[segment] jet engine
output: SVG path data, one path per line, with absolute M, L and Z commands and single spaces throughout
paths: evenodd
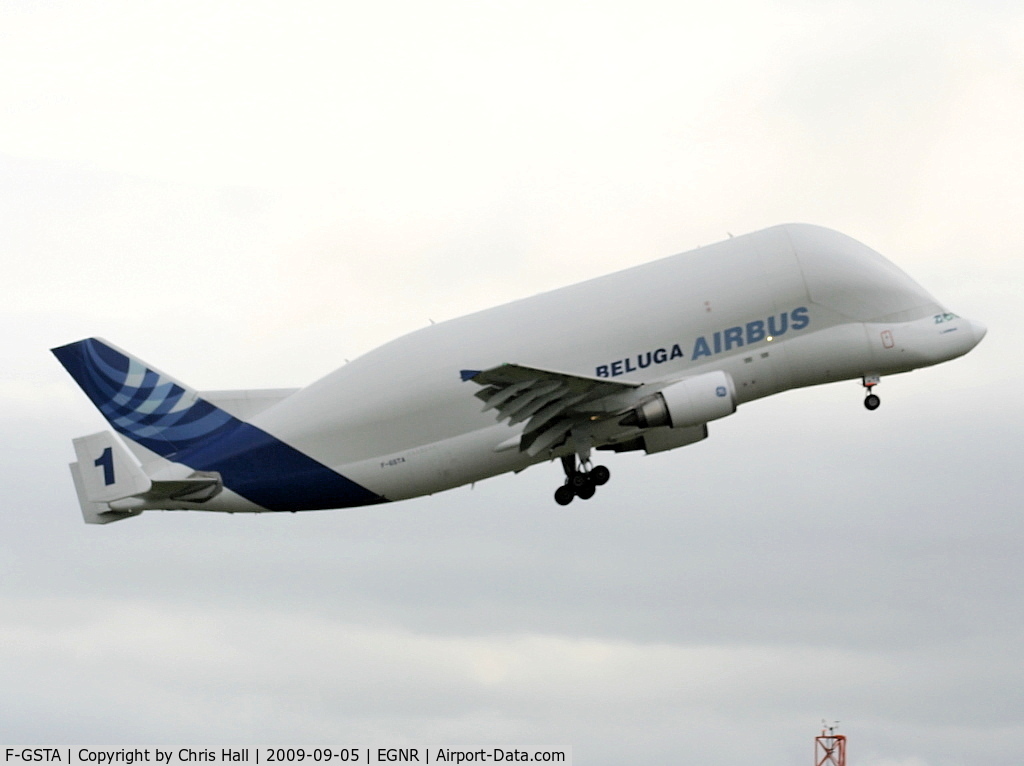
M 670 385 L 643 401 L 620 421 L 620 425 L 635 426 L 644 429 L 665 426 L 673 428 L 682 428 L 699 425 L 732 414 L 736 409 L 734 384 L 730 375 L 723 371 L 716 371 L 688 378 Z

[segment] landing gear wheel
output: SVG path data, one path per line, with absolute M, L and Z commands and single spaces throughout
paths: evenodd
M 576 454 L 561 457 L 561 461 L 566 477 L 565 483 L 555 491 L 555 499 L 558 504 L 563 506 L 568 505 L 575 496 L 585 500 L 593 498 L 597 487 L 607 483 L 610 477 L 610 470 L 604 466 L 596 466 L 590 469 L 589 457 L 580 456 L 578 463 Z
M 593 481 L 587 480 L 582 486 L 576 489 L 575 494 L 583 500 L 588 500 L 596 493 L 596 486 Z M 589 480 L 589 473 L 587 477 Z
M 864 401 L 864 406 L 870 411 L 876 410 L 880 405 L 880 399 L 877 395 L 873 393 L 873 388 L 880 383 L 880 376 L 876 374 L 867 374 L 862 377 L 862 384 L 866 390 L 866 397 Z

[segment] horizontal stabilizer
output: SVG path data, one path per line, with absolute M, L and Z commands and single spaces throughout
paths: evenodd
M 69 465 L 72 475 L 74 484 L 85 522 L 89 524 L 105 524 L 139 515 L 142 510 L 126 511 L 112 511 L 107 503 L 94 502 L 87 498 L 80 464 L 76 462 Z
M 117 438 L 109 430 L 72 440 L 78 461 L 70 465 L 83 514 L 87 523 L 107 523 L 136 515 L 147 509 L 180 508 L 179 503 L 204 503 L 218 494 L 224 488 L 220 476 L 217 472 L 194 471 L 183 464 L 165 464 L 155 480 L 135 461 Z

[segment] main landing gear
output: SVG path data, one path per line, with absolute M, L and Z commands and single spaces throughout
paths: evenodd
M 870 411 L 876 410 L 880 405 L 880 399 L 872 390 L 880 381 L 879 375 L 870 375 L 862 377 L 862 382 L 868 393 L 864 401 L 864 406 Z
M 555 491 L 554 496 L 557 503 L 563 506 L 568 505 L 576 496 L 584 500 L 589 499 L 594 495 L 597 487 L 605 484 L 610 479 L 610 471 L 607 467 L 599 465 L 591 468 L 589 461 L 583 461 L 578 468 L 576 454 L 562 457 L 562 464 L 566 474 L 566 482 Z

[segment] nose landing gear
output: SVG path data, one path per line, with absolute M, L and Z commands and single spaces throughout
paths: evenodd
M 867 390 L 867 394 L 864 401 L 864 406 L 870 411 L 876 410 L 880 405 L 880 399 L 872 390 L 880 381 L 879 375 L 869 375 L 862 378 L 863 385 Z
M 576 455 L 562 456 L 562 464 L 566 474 L 566 482 L 555 491 L 554 496 L 557 503 L 563 506 L 568 505 L 576 496 L 584 500 L 590 499 L 595 493 L 597 487 L 607 483 L 610 477 L 610 470 L 604 466 L 598 466 L 590 467 L 589 461 L 581 462 L 578 467 Z

